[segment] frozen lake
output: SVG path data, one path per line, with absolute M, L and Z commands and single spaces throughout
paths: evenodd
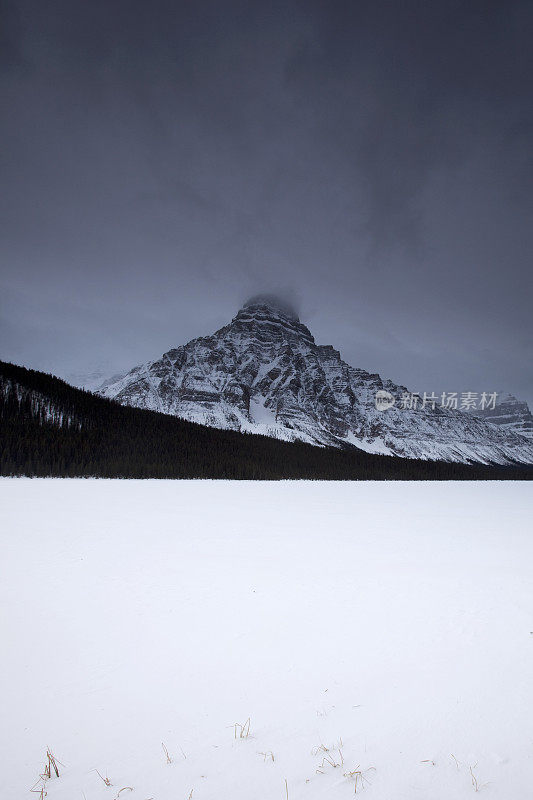
M 46 782 L 48 800 L 112 800 L 120 793 L 120 800 L 197 800 L 287 800 L 340 800 L 360 793 L 369 800 L 456 800 L 473 797 L 476 779 L 483 797 L 516 800 L 529 797 L 533 783 L 533 541 L 530 483 L 275 483 L 0 479 L 2 535 L 2 702 L 0 798 L 19 800 L 38 782 L 48 745 L 62 764 L 59 777 Z M 249 736 L 236 739 L 234 725 L 250 718 Z

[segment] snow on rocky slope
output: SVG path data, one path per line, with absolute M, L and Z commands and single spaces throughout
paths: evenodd
M 98 392 L 123 404 L 160 411 L 212 426 L 266 434 L 291 441 L 296 439 L 319 445 L 356 446 L 367 451 L 417 458 L 505 463 L 514 460 L 533 464 L 533 443 L 517 433 L 488 423 L 480 417 L 427 404 L 425 408 L 402 408 L 399 403 L 385 411 L 376 410 L 375 399 L 377 390 L 387 390 L 398 402 L 408 389 L 345 363 L 331 345 L 317 345 L 311 333 L 290 308 L 272 298 L 259 297 L 249 301 L 229 324 L 210 336 L 197 338 L 185 345 L 171 349 L 159 359 L 137 367 L 118 380 L 105 383 Z
M 530 490 L 528 483 L 421 483 L 211 482 L 0 479 L 1 532 L 0 629 L 2 702 L 0 796 L 3 800 L 36 800 L 47 744 L 60 761 L 60 777 L 46 781 L 47 800 L 236 800 L 286 800 L 285 779 L 290 800 L 351 800 L 358 771 L 357 800 L 465 800 L 475 797 L 470 767 L 486 800 L 525 800 L 530 797 L 533 771 L 533 597 L 531 577 Z M 234 739 L 234 725 L 250 718 L 250 736 Z M 173 762 L 167 763 L 163 742 Z
M 499 393 L 494 408 L 486 409 L 483 411 L 478 410 L 473 412 L 487 421 L 493 424 L 500 426 L 505 430 L 509 432 L 518 434 L 533 440 L 533 416 L 526 401 L 521 401 L 509 393 Z

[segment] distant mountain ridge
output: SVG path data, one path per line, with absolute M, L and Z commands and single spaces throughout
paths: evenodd
M 124 376 L 125 372 L 116 373 L 110 377 L 103 369 L 98 369 L 87 373 L 70 373 L 64 374 L 64 379 L 72 386 L 85 390 L 94 392 L 104 387 L 108 383 L 115 382 Z
M 116 381 L 109 381 L 98 391 L 102 396 L 115 399 L 121 404 L 158 411 L 214 427 L 264 434 L 280 439 L 341 447 L 356 447 L 365 451 L 409 458 L 505 464 L 510 462 L 533 463 L 533 442 L 523 435 L 491 423 L 480 416 L 438 407 L 401 408 L 398 404 L 385 411 L 377 411 L 375 403 L 376 391 L 383 390 L 398 398 L 409 390 L 375 374 L 350 366 L 331 345 L 318 345 L 307 327 L 301 323 L 294 309 L 271 297 L 255 297 L 244 305 L 231 322 L 210 336 L 200 337 L 166 352 L 161 358 L 136 367 Z
M 486 421 L 499 426 L 509 432 L 518 434 L 533 441 L 533 416 L 527 403 L 518 399 L 509 393 L 499 393 L 494 408 L 490 408 L 483 410 L 475 410 L 472 412 L 481 417 Z

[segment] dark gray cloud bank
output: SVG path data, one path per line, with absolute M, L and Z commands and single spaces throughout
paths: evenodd
M 508 390 L 533 401 L 531 315 L 533 72 L 533 3 L 510 0 L 321 2 L 185 2 L 158 0 L 23 0 L 2 3 L 1 86 L 2 90 L 1 357 L 58 374 L 129 367 L 226 323 L 250 294 L 285 291 L 320 343 L 333 343 L 350 362 L 420 390 Z

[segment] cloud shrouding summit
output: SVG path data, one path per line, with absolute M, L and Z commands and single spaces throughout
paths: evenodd
M 2 357 L 61 374 L 102 366 L 112 374 L 225 324 L 249 296 L 285 287 L 297 297 L 300 316 L 319 341 L 339 346 L 346 360 L 420 390 L 508 390 L 532 402 L 531 363 L 532 141 L 533 10 L 529 2 L 295 2 L 283 3 L 99 1 L 4 2 L 1 81 L 8 111 L 3 122 L 2 269 Z
M 256 305 L 264 305 L 280 311 L 287 316 L 298 320 L 299 318 L 296 302 L 290 299 L 289 295 L 285 295 L 280 293 L 257 294 L 249 298 L 244 304 L 244 308 Z

